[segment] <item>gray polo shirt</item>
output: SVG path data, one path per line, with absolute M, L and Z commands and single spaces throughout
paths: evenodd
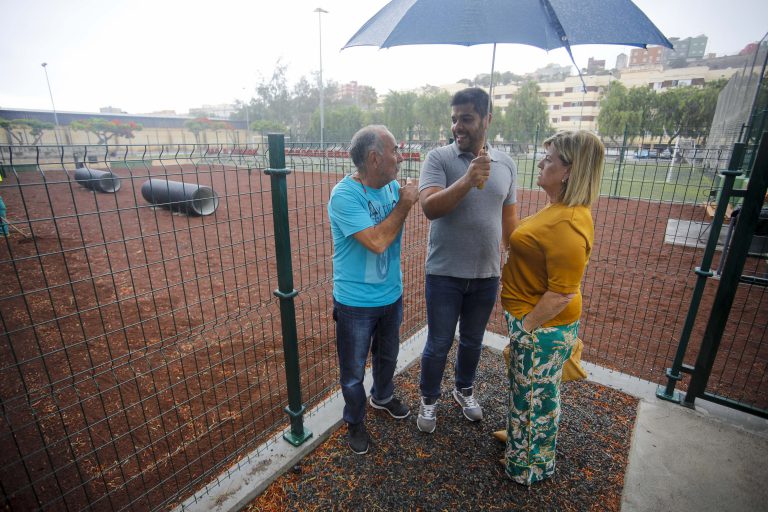
M 500 276 L 500 247 L 502 232 L 502 206 L 516 203 L 516 186 L 517 170 L 514 162 L 508 154 L 489 148 L 489 154 L 492 159 L 490 177 L 482 190 L 473 188 L 450 213 L 430 223 L 426 273 L 461 278 L 484 278 Z M 435 149 L 429 152 L 421 169 L 419 191 L 432 187 L 447 188 L 465 174 L 474 155 L 470 153 L 461 153 L 455 143 Z

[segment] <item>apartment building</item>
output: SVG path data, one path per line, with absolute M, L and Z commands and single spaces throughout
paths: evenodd
M 539 82 L 541 94 L 547 105 L 551 125 L 557 129 L 577 129 L 596 130 L 597 116 L 599 112 L 599 103 L 605 88 L 613 77 L 607 74 L 601 75 L 584 75 L 584 86 L 577 75 L 568 77 L 561 81 L 545 82 Z M 503 110 L 508 106 L 511 98 L 518 88 L 518 84 L 497 86 L 494 90 L 493 97 L 495 108 Z
M 627 67 L 628 65 L 628 55 L 624 53 L 620 53 L 617 57 L 616 59 L 615 68 L 616 69 L 620 70 Z
M 693 85 L 699 85 L 722 78 L 727 80 L 741 68 L 732 67 L 721 69 L 712 69 L 706 66 L 697 66 L 678 68 L 664 68 L 660 66 L 650 66 L 643 68 L 628 68 L 621 70 L 617 77 L 627 88 L 638 87 L 647 87 L 660 92 L 666 89 L 680 86 Z
M 645 49 L 641 48 L 635 48 L 630 51 L 629 62 L 629 68 L 635 67 L 650 66 L 662 64 L 663 48 L 659 46 Z
M 628 88 L 637 87 L 646 87 L 658 92 L 662 92 L 671 88 L 690 85 L 696 86 L 722 78 L 727 79 L 737 72 L 740 68 L 711 69 L 705 66 L 665 69 L 660 65 L 628 68 L 608 74 L 583 75 L 584 85 L 577 74 L 559 81 L 539 82 L 542 98 L 546 101 L 550 124 L 556 129 L 584 129 L 596 132 L 601 100 L 610 81 L 618 80 Z M 516 84 L 495 86 L 493 93 L 495 109 L 505 110 L 519 86 Z M 465 84 L 453 84 L 443 87 L 452 93 L 466 86 Z
M 662 64 L 668 64 L 676 62 L 689 62 L 693 60 L 700 59 L 704 57 L 708 40 L 707 36 L 700 35 L 695 37 L 681 38 L 672 37 L 668 39 L 673 45 L 673 49 L 664 49 L 662 59 Z
M 641 48 L 631 49 L 628 64 L 630 68 L 663 65 L 667 66 L 673 64 L 677 66 L 683 65 L 687 62 L 691 62 L 704 57 L 708 40 L 706 35 L 700 35 L 695 37 L 679 38 L 670 36 L 669 41 L 673 44 L 673 48 L 667 48 L 658 46 L 645 49 Z M 621 65 L 616 67 L 621 69 Z

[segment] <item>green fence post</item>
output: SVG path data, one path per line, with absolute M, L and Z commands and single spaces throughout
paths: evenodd
M 694 270 L 697 276 L 697 280 L 692 294 L 691 301 L 672 367 L 667 369 L 666 374 L 668 381 L 665 389 L 659 386 L 656 393 L 657 398 L 680 403 L 682 398 L 675 390 L 676 383 L 683 378 L 681 372 L 693 373 L 694 368 L 684 367 L 683 362 L 707 280 L 714 275 L 710 268 L 729 201 L 733 193 L 733 189 L 736 176 L 741 175 L 741 171 L 736 170 L 740 167 L 745 151 L 745 143 L 735 143 L 727 170 L 721 173 L 724 177 L 722 190 L 719 195 L 718 203 L 710 227 L 709 237 L 705 249 L 701 266 Z
M 270 133 L 268 137 L 270 167 L 263 172 L 270 176 L 271 181 L 275 245 L 278 276 L 278 289 L 274 293 L 280 300 L 280 307 L 285 367 L 289 404 L 284 410 L 290 416 L 291 430 L 282 436 L 294 446 L 298 446 L 311 437 L 313 433 L 303 428 L 303 414 L 305 410 L 301 397 L 301 391 L 294 298 L 298 293 L 293 287 L 293 282 L 288 211 L 286 176 L 292 171 L 285 168 L 285 149 L 284 134 Z

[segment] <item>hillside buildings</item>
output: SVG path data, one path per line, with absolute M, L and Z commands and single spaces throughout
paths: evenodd
M 728 79 L 743 68 L 749 58 L 758 49 L 756 44 L 748 45 L 739 55 L 718 57 L 706 54 L 707 36 L 701 35 L 687 38 L 670 38 L 674 48 L 653 47 L 646 49 L 639 48 L 631 50 L 629 56 L 621 54 L 617 57 L 615 69 L 605 70 L 605 61 L 590 58 L 586 68 L 582 71 L 583 85 L 580 76 L 567 73 L 564 77 L 561 69 L 554 69 L 552 64 L 525 77 L 537 81 L 546 104 L 551 124 L 555 129 L 583 129 L 596 131 L 600 102 L 609 83 L 616 80 L 628 87 L 647 87 L 658 92 L 681 86 L 701 86 L 708 82 L 720 79 Z M 493 98 L 495 107 L 503 111 L 518 88 L 518 84 L 494 86 Z M 444 86 L 450 93 L 458 90 L 463 84 Z

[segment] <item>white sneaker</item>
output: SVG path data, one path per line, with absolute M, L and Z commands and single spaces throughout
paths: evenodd
M 421 396 L 421 400 L 417 420 L 417 426 L 420 431 L 427 433 L 433 433 L 436 428 L 436 411 L 437 399 L 427 399 Z M 430 401 L 434 400 L 432 404 L 426 404 L 426 400 Z
M 464 416 L 469 420 L 475 422 L 483 419 L 483 413 L 481 407 L 473 395 L 473 387 L 457 389 L 453 389 L 453 396 L 457 402 L 462 408 Z

